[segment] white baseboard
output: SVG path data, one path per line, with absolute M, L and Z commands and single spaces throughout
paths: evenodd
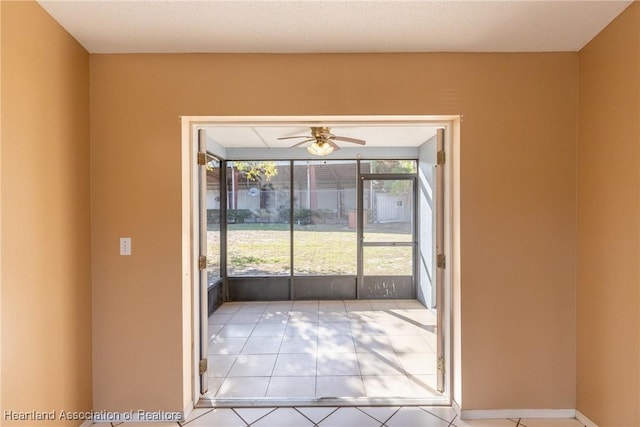
M 598 427 L 596 424 L 583 414 L 580 411 L 576 410 L 576 419 L 582 424 L 586 427 Z
M 576 418 L 576 409 L 508 409 L 486 410 L 466 410 L 462 409 L 460 416 L 463 419 L 495 419 L 518 418 Z

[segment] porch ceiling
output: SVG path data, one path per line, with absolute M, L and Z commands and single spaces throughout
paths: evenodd
M 310 127 L 292 126 L 285 127 L 275 126 L 212 126 L 204 126 L 207 133 L 207 137 L 226 148 L 287 148 L 305 139 L 278 140 L 279 137 L 301 136 L 310 135 Z M 366 140 L 366 147 L 418 147 L 437 134 L 437 126 L 395 126 L 339 126 L 331 127 L 331 132 L 335 135 Z M 356 145 L 346 142 L 336 141 L 340 147 L 356 147 Z

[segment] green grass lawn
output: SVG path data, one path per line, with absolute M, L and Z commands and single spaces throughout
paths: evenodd
M 228 224 L 228 275 L 289 275 L 290 244 L 289 240 L 290 232 L 288 224 Z M 306 275 L 356 275 L 357 238 L 355 229 L 350 229 L 342 225 L 294 226 L 294 264 L 295 274 Z M 365 252 L 365 274 L 406 275 L 411 273 L 411 247 L 366 247 Z M 395 230 L 387 233 L 365 233 L 366 241 L 376 242 L 405 241 L 411 240 Z M 208 231 L 209 259 L 219 259 L 218 247 L 219 231 Z M 210 265 L 215 268 L 215 264 Z

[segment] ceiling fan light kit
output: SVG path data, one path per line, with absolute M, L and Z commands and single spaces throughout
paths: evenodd
M 316 141 L 306 149 L 310 154 L 320 156 L 324 156 L 329 154 L 334 151 L 333 147 L 327 143 L 323 141 Z
M 329 154 L 335 150 L 339 150 L 341 148 L 333 141 L 337 140 L 362 145 L 367 144 L 364 140 L 353 138 L 338 136 L 331 133 L 329 127 L 311 127 L 311 135 L 283 137 L 277 139 L 282 140 L 298 138 L 304 138 L 305 140 L 290 147 L 291 148 L 297 147 L 305 144 L 309 142 L 314 142 L 306 149 L 311 155 L 324 156 Z

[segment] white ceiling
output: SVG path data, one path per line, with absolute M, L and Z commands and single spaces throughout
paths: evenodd
M 203 126 L 209 139 L 226 148 L 287 148 L 306 139 L 279 140 L 276 138 L 301 135 L 310 135 L 310 127 L 258 126 Z M 365 139 L 367 148 L 378 147 L 418 147 L 435 135 L 437 127 L 433 126 L 337 126 L 331 127 L 331 132 L 335 135 L 361 139 Z M 335 141 L 339 147 L 359 147 L 347 142 Z
M 54 0 L 39 0 L 40 4 L 91 53 L 222 52 L 263 52 L 267 53 L 306 52 L 511 52 L 576 51 L 580 49 L 632 2 L 609 0 L 604 1 L 514 0 L 491 1 L 471 0 L 466 1 L 346 0 L 296 0 L 282 1 L 248 0 L 222 1 L 147 0 L 127 1 L 83 0 L 68 1 Z

